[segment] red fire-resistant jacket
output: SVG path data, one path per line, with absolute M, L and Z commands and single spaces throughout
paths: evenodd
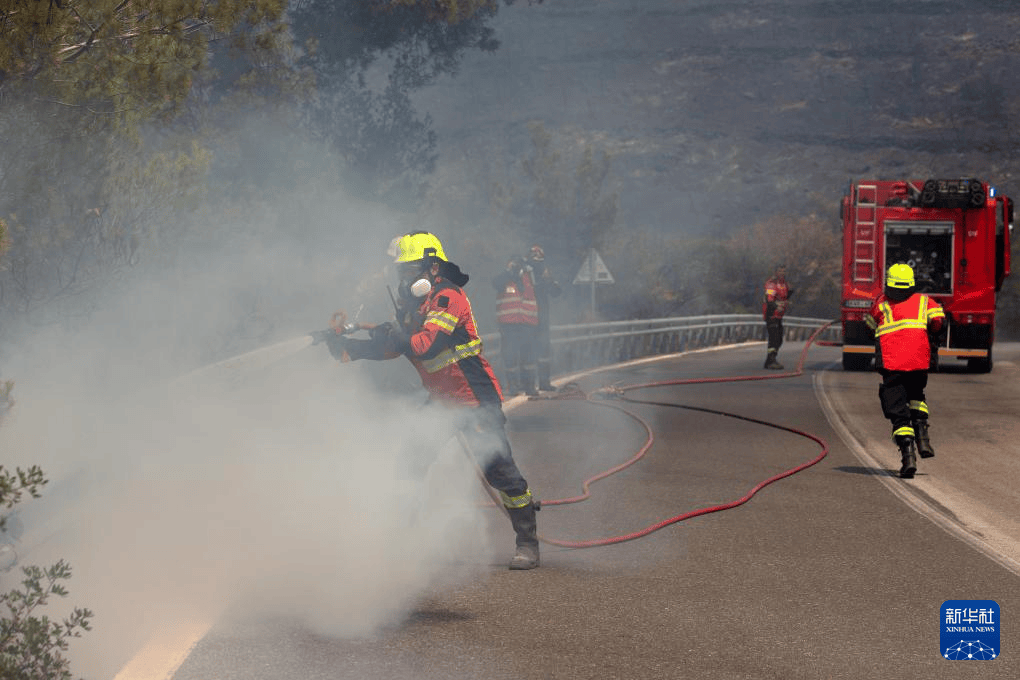
M 763 317 L 766 322 L 770 319 L 780 319 L 784 316 L 789 296 L 789 289 L 788 285 L 785 281 L 781 282 L 773 277 L 766 281 L 765 286 L 765 293 L 762 307 Z M 769 309 L 769 303 L 774 303 L 775 307 L 770 316 Z
M 437 277 L 435 286 L 418 308 L 418 317 L 423 321 L 417 330 L 411 329 L 410 342 L 411 350 L 407 355 L 419 374 L 423 385 L 434 399 L 467 406 L 499 406 L 502 402 L 502 392 L 492 368 L 482 354 L 482 341 L 478 334 L 470 303 L 462 289 L 447 280 Z
M 894 371 L 928 370 L 931 358 L 928 331 L 935 333 L 941 330 L 945 317 L 943 307 L 926 295 L 915 293 L 904 301 L 897 302 L 883 295 L 876 300 L 865 319 L 868 326 L 874 330 L 881 355 L 881 365 L 884 369 Z

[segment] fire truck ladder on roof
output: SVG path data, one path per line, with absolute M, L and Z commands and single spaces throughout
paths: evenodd
M 854 204 L 854 257 L 853 278 L 854 282 L 870 283 L 875 280 L 877 266 L 876 259 L 876 245 L 877 185 L 870 184 L 866 185 L 862 184 L 857 186 Z

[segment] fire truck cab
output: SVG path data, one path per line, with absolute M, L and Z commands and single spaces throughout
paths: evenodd
M 865 370 L 871 367 L 875 352 L 874 335 L 863 320 L 874 300 L 883 292 L 885 273 L 891 264 L 908 263 L 914 270 L 918 291 L 931 296 L 944 307 L 948 323 L 938 338 L 933 338 L 933 371 L 944 358 L 966 360 L 968 371 L 985 372 L 991 371 L 997 295 L 1010 271 L 1010 239 L 1013 226 L 1013 203 L 1010 198 L 997 195 L 994 187 L 976 178 L 886 181 L 869 179 L 851 183 L 840 204 L 843 229 L 843 270 L 841 313 L 843 337 L 842 363 L 845 370 Z

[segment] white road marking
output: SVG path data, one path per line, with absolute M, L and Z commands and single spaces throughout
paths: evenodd
M 214 621 L 193 621 L 180 624 L 165 633 L 150 640 L 120 672 L 115 676 L 114 680 L 169 680 L 188 657 L 199 641 L 206 635 L 213 625 Z
M 1020 576 L 1020 562 L 1017 558 L 1017 539 L 1005 533 L 970 510 L 966 499 L 948 488 L 918 476 L 908 482 L 890 474 L 883 474 L 878 471 L 900 466 L 897 459 L 881 461 L 871 451 L 891 450 L 888 442 L 881 439 L 855 435 L 847 425 L 845 409 L 837 409 L 832 394 L 826 390 L 825 379 L 839 364 L 835 363 L 824 371 L 813 375 L 814 391 L 831 426 L 863 465 L 876 469 L 875 477 L 909 507 L 955 537 L 964 541 L 1012 573 Z M 948 516 L 918 491 L 922 491 L 936 503 L 948 509 L 955 517 Z

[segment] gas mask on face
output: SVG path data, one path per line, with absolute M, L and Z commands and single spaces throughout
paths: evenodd
M 398 288 L 398 294 L 405 299 L 412 299 L 416 300 L 425 297 L 432 290 L 432 283 L 426 275 L 426 270 L 420 267 L 408 270 L 401 271 L 401 281 Z

